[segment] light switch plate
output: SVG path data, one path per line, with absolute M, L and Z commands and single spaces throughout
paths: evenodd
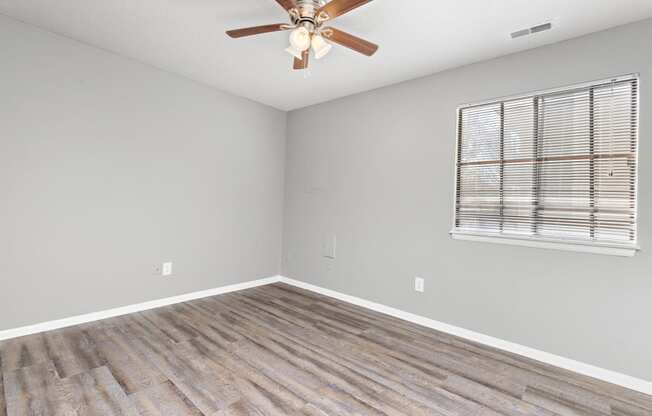
M 330 259 L 335 259 L 337 251 L 337 237 L 334 235 L 330 235 L 325 238 L 323 246 L 323 257 Z
M 162 264 L 162 276 L 171 276 L 173 273 L 173 263 L 171 262 L 167 262 Z
M 419 277 L 415 277 L 414 287 L 415 291 L 422 293 L 425 291 L 425 282 L 423 278 Z

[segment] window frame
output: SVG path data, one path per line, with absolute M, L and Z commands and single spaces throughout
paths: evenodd
M 628 257 L 634 256 L 641 249 L 638 244 L 639 187 L 640 109 L 641 103 L 641 81 L 639 72 L 624 75 L 541 90 L 490 99 L 459 105 L 456 109 L 456 136 L 453 169 L 454 184 L 453 193 L 453 227 L 449 234 L 455 240 L 470 241 L 568 251 Z M 589 88 L 608 83 L 628 81 L 634 80 L 637 82 L 636 119 L 635 131 L 636 141 L 635 205 L 634 212 L 636 216 L 636 240 L 631 244 L 621 244 L 596 241 L 530 236 L 507 235 L 489 232 L 471 232 L 456 229 L 457 220 L 459 191 L 458 193 L 459 154 L 462 144 L 461 138 L 462 118 L 462 111 L 469 108 L 494 104 L 503 104 L 510 101 L 567 92 Z

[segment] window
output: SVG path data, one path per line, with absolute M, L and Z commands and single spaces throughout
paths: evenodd
M 637 248 L 637 195 L 638 99 L 638 79 L 635 75 L 491 102 L 460 107 L 458 111 L 458 139 L 456 161 L 455 220 L 452 234 L 454 238 L 528 245 L 621 255 L 633 255 Z

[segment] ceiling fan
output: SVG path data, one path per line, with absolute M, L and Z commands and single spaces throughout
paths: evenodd
M 326 40 L 336 43 L 368 56 L 372 56 L 378 49 L 377 45 L 332 27 L 328 26 L 324 27 L 326 23 L 373 0 L 312 0 L 275 0 L 278 4 L 286 10 L 290 18 L 290 24 L 274 24 L 231 30 L 226 32 L 231 38 L 237 38 L 273 32 L 286 31 L 292 31 L 290 35 L 290 47 L 285 50 L 294 56 L 293 68 L 297 70 L 308 69 L 310 50 L 311 46 L 316 59 L 323 58 L 333 47 Z

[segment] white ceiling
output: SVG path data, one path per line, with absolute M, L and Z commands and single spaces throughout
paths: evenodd
M 291 58 L 284 50 L 288 43 L 287 33 L 275 33 L 240 39 L 230 39 L 223 32 L 228 29 L 271 23 L 285 23 L 287 14 L 273 0 L 0 0 L 0 12 L 51 31 L 85 42 L 283 110 L 290 110 L 399 82 L 447 69 L 571 38 L 646 18 L 652 17 L 652 0 L 376 0 L 340 18 L 332 25 L 379 44 L 381 50 L 370 59 L 338 46 L 322 61 L 312 61 L 309 74 L 291 70 Z M 555 20 L 555 30 L 512 41 L 508 34 L 517 30 L 546 22 Z

